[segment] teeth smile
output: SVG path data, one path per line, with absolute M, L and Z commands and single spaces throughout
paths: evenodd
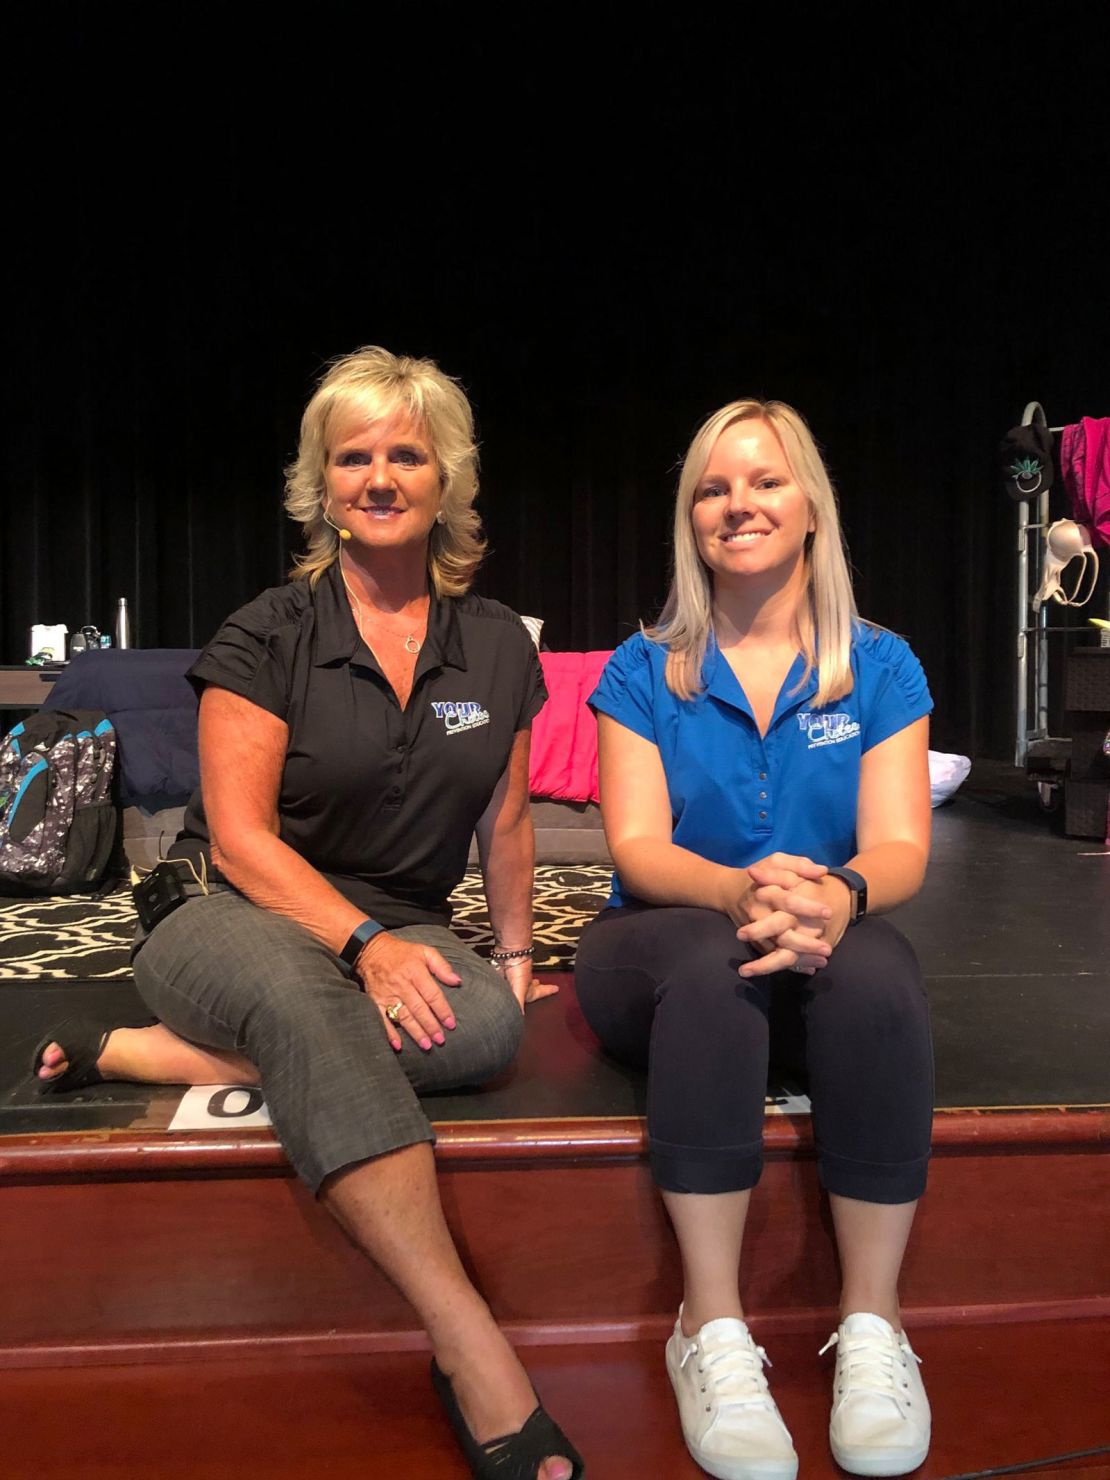
M 750 531 L 748 532 L 735 532 L 727 534 L 723 538 L 723 542 L 749 542 L 764 537 L 769 532 L 765 531 Z

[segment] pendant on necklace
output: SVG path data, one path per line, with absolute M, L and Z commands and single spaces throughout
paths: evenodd
M 404 647 L 407 652 L 411 654 L 418 654 L 420 650 L 421 644 L 411 632 L 404 640 Z

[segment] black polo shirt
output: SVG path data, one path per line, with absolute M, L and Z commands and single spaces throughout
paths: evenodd
M 354 623 L 338 570 L 333 564 L 313 589 L 304 578 L 265 592 L 230 617 L 187 674 L 199 693 L 208 683 L 230 690 L 284 720 L 289 731 L 278 805 L 281 837 L 364 913 L 388 926 L 450 922 L 448 897 L 463 876 L 474 828 L 508 762 L 514 735 L 528 725 L 545 703 L 546 688 L 534 645 L 519 618 L 505 606 L 476 596 L 431 600 L 426 638 L 418 657 L 411 696 L 404 710 Z M 199 789 L 190 802 L 175 854 L 206 852 L 208 832 Z

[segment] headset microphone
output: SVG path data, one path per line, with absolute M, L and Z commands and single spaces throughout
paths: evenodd
M 328 516 L 326 505 L 323 512 L 324 522 L 336 531 L 341 541 L 349 541 L 352 537 L 350 530 L 339 526 Z

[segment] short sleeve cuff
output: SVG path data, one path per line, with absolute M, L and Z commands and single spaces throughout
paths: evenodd
M 228 618 L 188 671 L 187 676 L 199 695 L 205 685 L 211 684 L 226 689 L 284 720 L 288 715 L 290 662 L 298 625 L 290 618 L 289 601 L 301 593 L 282 588 L 263 594 Z
M 644 739 L 656 744 L 652 663 L 647 641 L 641 634 L 637 634 L 620 646 L 609 659 L 597 685 L 587 702 L 596 714 L 605 714 Z
M 927 691 L 922 699 L 915 704 L 905 705 L 899 714 L 892 710 L 885 713 L 880 721 L 874 723 L 868 727 L 866 743 L 863 749 L 864 755 L 868 751 L 916 721 L 930 714 L 935 707 Z
M 206 652 L 188 671 L 186 676 L 200 698 L 204 689 L 210 685 L 224 689 L 241 697 L 281 719 L 286 720 L 286 705 L 277 696 L 262 689 L 251 679 L 235 672 L 222 664 L 217 657 Z
M 922 665 L 907 643 L 893 633 L 879 631 L 871 639 L 870 655 L 881 671 L 865 730 L 862 752 L 866 752 L 931 712 L 934 707 Z

